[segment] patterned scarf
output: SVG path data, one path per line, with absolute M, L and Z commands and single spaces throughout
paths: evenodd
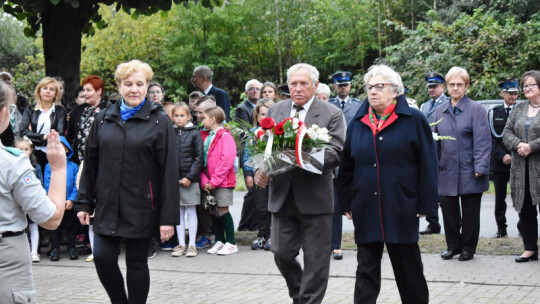
M 395 110 L 396 105 L 398 100 L 394 100 L 385 110 L 381 116 L 379 121 L 379 118 L 378 120 L 376 114 L 372 106 L 369 107 L 369 116 L 370 126 L 374 135 L 381 130 L 384 125 L 388 119 Z

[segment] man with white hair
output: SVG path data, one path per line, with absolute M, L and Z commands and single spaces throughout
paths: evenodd
M 245 122 L 251 125 L 252 121 L 251 116 L 257 102 L 261 95 L 262 83 L 256 79 L 252 79 L 245 83 L 245 88 L 246 100 L 236 109 L 235 120 L 237 122 Z
M 272 250 L 276 264 L 287 284 L 293 303 L 322 303 L 329 278 L 331 236 L 332 232 L 333 198 L 332 169 L 338 165 L 340 155 L 344 142 L 344 132 L 345 124 L 340 109 L 315 97 L 315 92 L 318 86 L 319 73 L 315 67 L 304 63 L 298 63 L 287 70 L 287 82 L 290 90 L 291 98 L 275 104 L 268 111 L 268 116 L 279 122 L 294 116 L 310 127 L 314 124 L 328 129 L 331 140 L 325 149 L 323 173 L 319 175 L 298 168 L 270 177 L 260 169 L 255 172 L 255 183 L 262 188 L 269 185 L 268 211 L 272 213 Z M 304 268 L 297 259 L 300 248 L 303 252 Z

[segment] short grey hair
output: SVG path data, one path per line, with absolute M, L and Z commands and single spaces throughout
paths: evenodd
M 315 95 L 321 94 L 325 94 L 329 97 L 330 97 L 331 91 L 330 87 L 328 85 L 323 83 L 319 83 L 319 85 L 315 93 Z
M 289 68 L 287 72 L 287 84 L 289 84 L 290 77 L 292 73 L 297 71 L 301 69 L 304 69 L 308 71 L 313 84 L 313 87 L 315 87 L 317 82 L 319 78 L 319 73 L 316 67 L 313 66 L 305 63 L 298 63 Z
M 198 107 L 202 106 L 206 108 L 204 109 L 210 108 L 218 106 L 214 97 L 209 95 L 204 95 L 197 103 L 196 101 L 196 106 Z
M 250 88 L 252 86 L 255 84 L 257 84 L 261 86 L 262 88 L 262 83 L 260 82 L 256 79 L 252 79 L 247 82 L 246 81 L 245 88 L 246 93 Z
M 397 96 L 404 94 L 404 86 L 401 77 L 398 73 L 388 66 L 383 64 L 377 64 L 379 65 L 374 65 L 369 68 L 367 73 L 364 76 L 364 83 L 367 85 L 371 78 L 375 76 L 375 75 L 379 75 L 383 77 L 387 82 L 392 84 L 392 87 Z M 370 92 L 365 92 L 368 93 Z
M 196 76 L 202 76 L 206 78 L 207 80 L 211 82 L 212 80 L 213 72 L 209 67 L 205 65 L 200 65 L 202 66 L 198 66 L 194 69 L 194 73 L 198 75 Z

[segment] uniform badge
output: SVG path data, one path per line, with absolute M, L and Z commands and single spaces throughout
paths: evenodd
M 30 184 L 37 180 L 37 179 L 34 173 L 32 172 L 33 173 L 29 173 L 22 177 L 24 183 L 26 184 Z

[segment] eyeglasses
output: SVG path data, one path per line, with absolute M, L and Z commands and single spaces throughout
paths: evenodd
M 370 92 L 374 87 L 376 90 L 377 91 L 382 91 L 386 85 L 394 86 L 394 84 L 390 83 L 376 83 L 378 84 L 370 85 L 365 85 L 365 87 L 364 87 L 366 92 Z
M 447 86 L 452 88 L 453 87 L 460 88 L 465 86 L 465 84 L 463 83 L 448 83 Z
M 261 88 L 252 87 L 247 90 L 249 91 L 258 91 L 256 92 L 261 91 Z
M 157 90 L 153 91 L 155 90 L 151 91 L 148 91 L 148 94 L 161 94 L 162 92 L 163 91 Z
M 537 84 L 527 84 L 529 85 L 524 85 L 523 88 L 523 90 L 528 90 L 534 88 L 532 87 L 539 85 Z

